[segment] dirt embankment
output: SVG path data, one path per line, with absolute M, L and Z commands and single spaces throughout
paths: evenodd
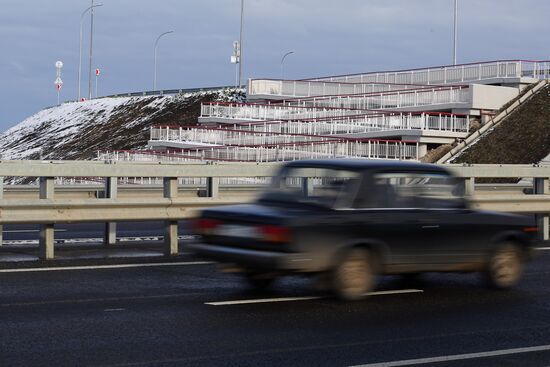
M 550 87 L 546 86 L 529 100 L 517 109 L 494 129 L 481 138 L 478 142 L 452 161 L 452 163 L 495 164 L 528 164 L 537 163 L 550 154 Z

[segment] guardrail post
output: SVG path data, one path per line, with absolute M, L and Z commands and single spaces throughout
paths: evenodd
M 549 217 L 550 213 L 546 213 L 542 214 L 535 214 L 537 225 L 541 230 L 539 233 L 540 239 L 545 240 L 549 240 L 549 232 L 550 224 Z M 546 195 L 550 194 L 549 179 L 547 178 L 534 178 L 533 183 L 533 193 L 540 195 Z
M 176 255 L 179 253 L 178 238 L 178 221 L 166 221 L 165 224 L 164 239 L 165 251 L 165 255 L 170 256 Z M 170 198 L 168 199 L 176 198 L 178 194 L 178 179 L 175 177 L 164 177 L 163 180 L 163 184 L 164 198 Z
M 40 225 L 39 246 L 39 257 L 44 260 L 49 260 L 54 258 L 54 223 L 49 223 Z M 54 177 L 40 177 L 39 196 L 40 199 L 54 199 Z
M 117 226 L 117 222 L 105 222 L 104 243 L 106 245 L 112 245 L 116 244 Z M 118 177 L 105 177 L 105 186 L 104 190 L 106 199 L 117 199 L 117 191 Z
M 465 178 L 464 179 L 464 192 L 465 196 L 473 196 L 475 192 L 475 177 L 467 177 Z
M 207 197 L 217 198 L 219 195 L 219 177 L 207 177 L 206 194 Z

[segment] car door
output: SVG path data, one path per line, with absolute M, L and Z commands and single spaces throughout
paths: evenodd
M 386 231 L 383 235 L 387 238 L 391 249 L 393 263 L 404 268 L 409 267 L 414 267 L 418 270 L 437 270 L 446 264 L 458 261 L 455 253 L 460 241 L 454 241 L 452 237 L 460 234 L 456 225 L 460 222 L 458 214 L 464 212 L 457 206 L 458 200 L 454 201 L 448 196 L 451 189 L 446 181 L 452 178 L 446 174 L 437 172 L 407 171 L 380 172 L 374 175 L 373 180 L 375 191 L 385 197 L 386 210 L 389 214 L 386 219 L 392 224 L 385 227 Z

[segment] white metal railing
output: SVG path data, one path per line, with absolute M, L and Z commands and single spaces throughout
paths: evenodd
M 367 115 L 355 115 L 338 118 L 290 121 L 267 121 L 259 123 L 244 123 L 231 125 L 231 129 L 293 134 L 326 135 L 332 135 L 362 133 L 377 131 L 408 130 L 412 129 L 446 131 L 457 132 L 468 132 L 469 128 L 469 116 L 462 115 L 425 113 L 416 114 L 408 113 L 387 113 L 389 114 Z
M 327 108 L 337 108 L 367 110 L 387 110 L 399 108 L 410 108 L 430 106 L 435 106 L 445 104 L 466 104 L 470 102 L 470 91 L 468 86 L 450 86 L 448 87 L 435 87 L 401 91 L 387 92 L 353 95 L 343 95 L 297 99 L 287 101 L 288 105 L 293 106 Z
M 340 140 L 289 143 L 252 147 L 230 146 L 206 148 L 186 149 L 179 152 L 129 151 L 98 152 L 97 160 L 170 162 L 184 162 L 200 160 L 207 161 L 271 162 L 288 161 L 302 159 L 310 159 L 356 157 L 375 159 L 418 159 L 418 144 L 399 141 L 373 140 L 360 141 Z
M 381 131 L 408 130 L 420 130 L 450 132 L 469 132 L 469 116 L 446 114 L 428 114 L 396 113 L 394 114 L 366 115 L 350 116 L 341 118 L 321 119 L 306 121 L 283 121 L 256 123 L 246 123 L 229 125 L 225 128 L 215 128 L 201 127 L 189 128 L 169 126 L 151 127 L 150 141 L 178 142 L 187 142 L 222 145 L 259 145 L 326 140 L 331 137 L 347 134 L 357 134 Z
M 211 118 L 230 119 L 256 121 L 290 119 L 306 119 L 343 116 L 357 114 L 358 111 L 339 109 L 332 109 L 306 108 L 298 106 L 290 106 L 279 104 L 251 104 L 237 103 L 215 102 L 210 102 L 201 104 L 201 118 Z
M 345 75 L 309 79 L 317 81 L 347 82 L 352 83 L 388 83 L 411 84 L 450 84 L 469 83 L 479 81 L 497 79 L 513 79 L 525 77 L 530 78 L 543 79 L 550 78 L 550 61 L 531 61 L 513 60 L 511 61 L 496 61 L 437 67 L 433 67 L 410 70 L 393 71 L 383 72 L 374 72 L 361 74 Z
M 348 94 L 370 93 L 399 90 L 414 88 L 418 88 L 419 85 L 384 83 L 353 83 L 337 82 L 315 81 L 283 80 L 265 79 L 250 79 L 248 85 L 248 98 L 256 96 L 274 96 L 291 98 L 292 97 L 303 97 Z

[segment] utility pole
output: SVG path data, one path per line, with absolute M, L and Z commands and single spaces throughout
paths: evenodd
M 90 10 L 91 14 L 90 34 L 90 38 L 89 59 L 89 84 L 88 97 L 91 101 L 92 97 L 92 70 L 93 48 L 93 31 L 94 9 L 94 0 L 91 0 L 91 6 Z
M 457 65 L 457 27 L 458 7 L 458 0 L 454 0 L 454 34 L 453 53 L 453 65 Z
M 242 85 L 242 56 L 243 44 L 242 40 L 243 36 L 243 25 L 244 5 L 244 0 L 241 0 L 241 6 L 240 25 L 239 46 L 239 52 L 240 50 L 239 57 L 239 68 L 238 75 L 239 87 L 243 86 Z

